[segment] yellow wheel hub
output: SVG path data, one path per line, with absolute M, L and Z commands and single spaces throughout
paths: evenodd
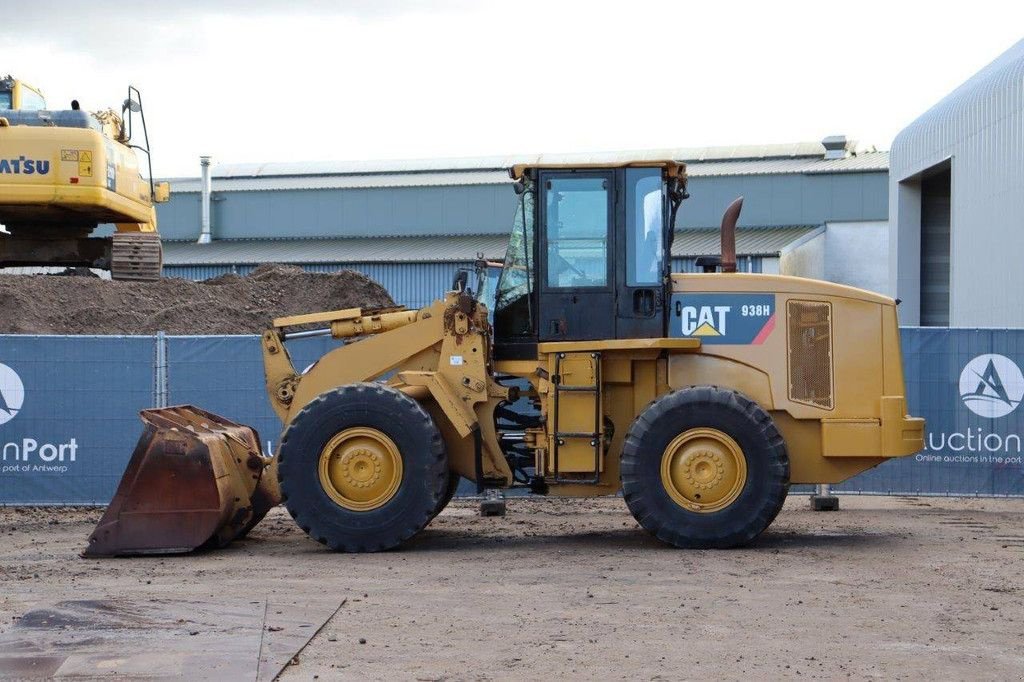
M 379 508 L 388 502 L 396 493 L 402 480 L 403 468 L 400 452 L 394 442 L 383 432 L 367 427 L 353 427 L 340 432 L 333 437 L 322 450 L 319 461 L 319 477 L 322 488 L 339 506 L 356 511 L 367 511 Z
M 746 461 L 741 448 L 729 435 L 712 428 L 695 428 L 686 431 L 675 438 L 664 451 L 661 464 L 661 480 L 666 491 L 675 502 L 689 510 L 702 513 L 711 513 L 727 507 L 737 499 L 746 483 L 747 473 Z

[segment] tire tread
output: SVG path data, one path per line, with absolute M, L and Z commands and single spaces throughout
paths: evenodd
M 784 440 L 769 414 L 755 402 L 737 391 L 710 385 L 689 387 L 665 394 L 648 405 L 634 421 L 626 435 L 620 466 L 623 495 L 627 505 L 640 525 L 666 543 L 685 548 L 731 548 L 751 543 L 775 518 L 784 504 L 789 486 L 789 461 Z M 745 453 L 746 457 L 759 456 L 767 458 L 765 480 L 754 482 L 760 489 L 755 492 L 753 515 L 745 515 L 731 506 L 714 513 L 715 523 L 697 523 L 702 515 L 684 509 L 670 499 L 663 489 L 658 473 L 663 449 L 655 447 L 678 420 L 694 410 L 710 407 L 721 414 L 741 417 L 750 427 L 748 438 L 759 444 L 759 452 Z
M 442 498 L 448 479 L 448 462 L 443 440 L 431 417 L 418 402 L 401 392 L 382 384 L 374 383 L 356 383 L 337 387 L 318 396 L 300 410 L 283 434 L 278 455 L 278 468 L 283 500 L 291 516 L 310 537 L 338 552 L 359 552 L 387 550 L 402 544 L 424 528 L 433 517 L 433 512 Z M 429 503 L 403 514 L 397 527 L 384 530 L 370 527 L 343 532 L 329 519 L 324 518 L 310 498 L 311 491 L 290 473 L 291 467 L 316 469 L 319 452 L 311 453 L 291 444 L 306 442 L 323 428 L 322 420 L 324 409 L 340 404 L 377 406 L 390 411 L 396 423 L 404 423 L 421 432 L 427 445 L 424 449 L 430 497 Z M 360 513 L 339 508 L 338 517 Z

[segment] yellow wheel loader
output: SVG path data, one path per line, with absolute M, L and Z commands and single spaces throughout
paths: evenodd
M 275 457 L 264 456 L 253 431 L 188 406 L 146 411 L 147 430 L 111 505 L 88 542 L 86 556 L 176 551 L 223 544 L 248 531 L 279 498 L 309 536 L 337 551 L 362 552 L 394 548 L 420 531 L 447 504 L 460 477 L 474 481 L 479 489 L 522 487 L 539 494 L 573 496 L 621 495 L 640 525 L 670 545 L 700 548 L 736 547 L 753 541 L 777 516 L 791 483 L 837 483 L 891 458 L 908 455 L 922 448 L 924 420 L 907 416 L 895 301 L 884 296 L 823 281 L 735 272 L 735 228 L 741 201 L 733 202 L 722 220 L 722 257 L 702 261 L 703 274 L 671 274 L 669 255 L 676 213 L 686 194 L 685 166 L 679 162 L 637 162 L 566 167 L 541 163 L 510 169 L 520 204 L 497 288 L 492 322 L 481 297 L 487 263 L 478 263 L 475 284 L 464 270 L 446 297 L 421 310 L 343 310 L 278 319 L 261 338 L 268 399 L 285 426 Z M 301 373 L 289 359 L 288 340 L 323 333 L 347 341 Z
M 75 100 L 67 110 L 49 110 L 41 92 L 9 76 L 0 79 L 0 222 L 8 234 L 0 233 L 0 266 L 80 266 L 110 270 L 113 279 L 152 280 L 161 277 L 162 247 L 157 230 L 154 204 L 168 199 L 169 186 L 153 183 L 149 144 L 141 96 L 136 88 L 130 87 L 120 115 L 112 110 L 93 113 L 83 111 Z M 115 224 L 115 233 L 109 238 L 89 237 L 100 224 Z M 146 155 L 148 176 L 142 178 L 136 151 Z

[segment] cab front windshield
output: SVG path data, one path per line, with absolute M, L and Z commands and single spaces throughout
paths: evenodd
M 46 109 L 46 103 L 44 98 L 40 94 L 28 87 L 20 85 L 21 100 L 19 108 L 28 111 L 36 111 Z
M 0 109 L 12 109 L 12 94 L 10 90 L 0 90 Z
M 529 188 L 521 195 L 502 270 L 498 281 L 495 299 L 495 322 L 499 330 L 508 336 L 529 335 L 532 331 L 532 313 L 530 307 L 530 295 L 534 285 L 533 278 L 535 269 L 533 261 L 535 228 L 534 223 L 534 193 Z

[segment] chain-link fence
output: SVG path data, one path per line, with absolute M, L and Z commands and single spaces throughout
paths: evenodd
M 275 448 L 281 425 L 266 399 L 259 339 L 254 336 L 34 336 L 0 335 L 0 504 L 104 504 L 111 498 L 141 430 L 136 413 L 146 407 L 190 403 L 257 429 L 268 452 Z M 889 461 L 834 488 L 835 492 L 928 495 L 1024 496 L 1024 467 L 1021 463 L 1024 410 L 1018 407 L 1024 393 L 1024 330 L 984 330 L 907 328 L 902 331 L 904 365 L 911 413 L 927 418 L 926 449 L 915 456 Z M 288 343 L 297 368 L 305 368 L 339 342 L 318 336 Z

